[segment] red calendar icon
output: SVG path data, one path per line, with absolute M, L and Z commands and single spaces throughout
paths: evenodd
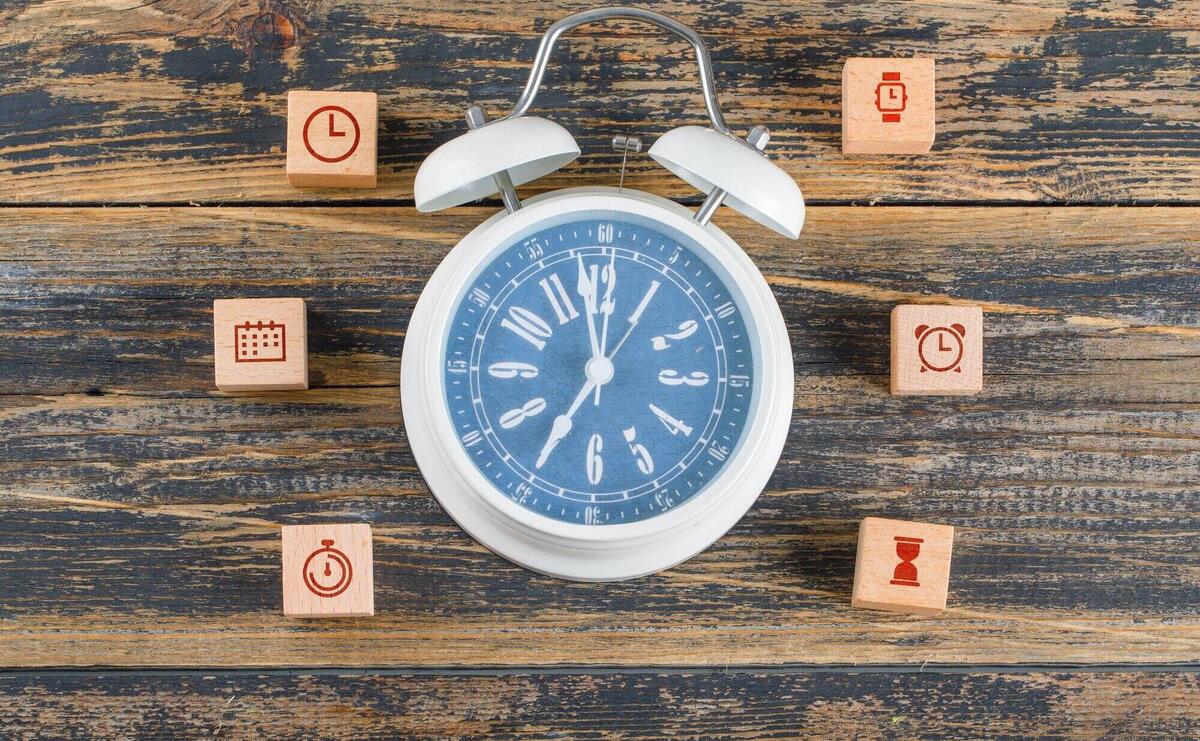
M 273 321 L 265 322 L 261 320 L 254 323 L 248 321 L 234 326 L 234 340 L 235 362 L 286 362 L 286 328 L 284 324 Z

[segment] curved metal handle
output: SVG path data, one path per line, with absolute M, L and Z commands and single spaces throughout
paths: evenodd
M 702 90 L 708 114 L 713 128 L 722 133 L 732 136 L 719 107 L 710 57 L 707 47 L 701 37 L 688 27 L 669 17 L 653 11 L 637 8 L 608 7 L 585 11 L 568 16 L 552 24 L 543 35 L 526 85 L 513 110 L 498 121 L 523 116 L 532 105 L 539 90 L 550 56 L 559 37 L 567 31 L 584 24 L 611 19 L 623 19 L 636 20 L 668 30 L 690 43 L 695 50 Z

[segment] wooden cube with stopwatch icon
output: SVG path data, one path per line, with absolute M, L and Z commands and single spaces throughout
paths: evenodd
M 891 317 L 891 390 L 893 394 L 931 394 L 935 395 L 974 394 L 982 389 L 983 367 L 983 311 L 977 306 L 925 305 L 901 305 L 894 308 Z
M 370 616 L 374 614 L 371 527 L 366 524 L 324 524 L 282 526 L 282 582 L 284 614 L 290 617 Z
M 287 157 L 286 171 L 289 184 L 299 187 L 337 187 L 372 188 L 376 186 L 377 160 L 377 95 L 373 92 L 348 92 L 292 90 L 288 94 Z

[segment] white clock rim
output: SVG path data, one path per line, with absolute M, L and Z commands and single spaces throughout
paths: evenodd
M 521 210 L 497 213 L 469 232 L 443 260 L 423 290 L 409 322 L 401 367 L 401 404 L 409 443 L 426 483 L 450 516 L 480 543 L 516 564 L 557 577 L 590 581 L 625 579 L 656 572 L 688 559 L 708 547 L 737 523 L 758 497 L 778 462 L 790 423 L 794 381 L 790 344 L 781 312 L 762 274 L 738 245 L 714 224 L 699 225 L 685 207 L 654 195 L 629 189 L 586 187 L 556 191 L 526 200 Z M 571 220 L 588 211 L 628 214 L 664 230 L 679 232 L 708 253 L 711 267 L 742 294 L 733 297 L 740 305 L 751 336 L 757 368 L 753 404 L 742 439 L 719 474 L 701 492 L 667 513 L 632 523 L 589 525 L 569 523 L 542 516 L 517 504 L 483 477 L 462 447 L 444 404 L 444 351 L 449 315 L 478 268 L 519 236 Z

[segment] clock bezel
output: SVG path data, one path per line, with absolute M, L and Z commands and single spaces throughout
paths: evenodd
M 494 215 L 467 234 L 442 262 L 428 282 L 410 320 L 402 359 L 401 401 L 410 444 L 426 482 L 451 517 L 473 537 L 503 557 L 528 568 L 563 578 L 592 581 L 623 579 L 653 573 L 676 564 L 706 548 L 740 520 L 761 492 L 777 463 L 789 426 L 793 397 L 793 374 L 790 346 L 780 310 L 760 272 L 736 243 L 715 226 L 695 223 L 689 210 L 668 200 L 630 189 L 590 187 L 564 190 L 529 199 L 519 211 Z M 625 214 L 668 234 L 675 232 L 704 252 L 711 268 L 741 295 L 734 296 L 750 334 L 755 361 L 752 407 L 741 439 L 721 471 L 697 494 L 668 512 L 633 523 L 585 525 L 551 519 L 523 507 L 488 482 L 469 457 L 454 430 L 445 401 L 445 350 L 450 318 L 467 287 L 494 256 L 524 236 L 564 222 L 585 218 L 590 211 Z

